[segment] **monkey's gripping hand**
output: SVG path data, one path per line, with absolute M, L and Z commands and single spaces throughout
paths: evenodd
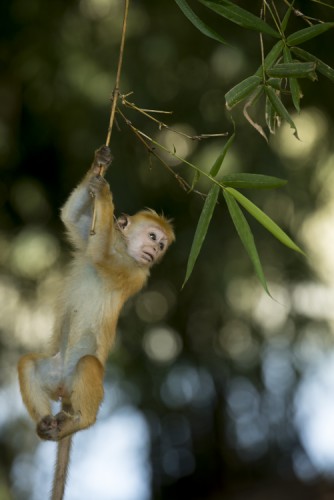
M 92 168 L 94 175 L 103 175 L 105 171 L 110 164 L 113 158 L 109 147 L 105 145 L 104 145 L 95 151 L 94 160 L 92 167 Z

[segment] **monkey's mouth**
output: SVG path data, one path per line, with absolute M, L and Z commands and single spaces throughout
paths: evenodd
M 153 262 L 154 258 L 152 254 L 146 251 L 143 251 L 143 259 L 148 262 Z

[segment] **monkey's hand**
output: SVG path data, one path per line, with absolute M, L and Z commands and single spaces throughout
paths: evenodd
M 95 151 L 94 161 L 92 167 L 92 168 L 94 175 L 103 175 L 105 171 L 110 164 L 113 158 L 112 157 L 109 146 L 104 145 Z
M 96 175 L 91 177 L 89 181 L 88 188 L 89 193 L 92 198 L 98 198 L 109 193 L 110 190 L 109 185 L 105 178 L 100 175 Z

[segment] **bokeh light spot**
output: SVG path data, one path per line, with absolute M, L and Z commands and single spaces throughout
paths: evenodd
M 164 363 L 173 361 L 179 354 L 182 348 L 181 340 L 178 334 L 172 329 L 164 327 L 157 328 L 154 328 L 148 331 L 144 337 L 143 343 L 145 351 L 151 359 L 157 362 Z
M 21 231 L 22 232 L 15 238 L 10 258 L 10 263 L 13 271 L 25 277 L 32 278 L 37 278 L 55 263 L 59 255 L 59 245 L 57 240 L 51 235 L 39 229 L 29 227 Z
M 314 108 L 308 108 L 310 109 L 305 109 L 298 115 L 293 115 L 292 118 L 297 128 L 300 140 L 296 139 L 291 128 L 287 123 L 283 123 L 277 134 L 273 139 L 273 146 L 279 155 L 291 159 L 296 160 L 295 166 L 297 166 L 297 160 L 299 160 L 299 164 L 303 164 L 303 160 L 309 156 L 310 154 L 326 134 L 326 132 L 328 125 L 325 116 L 318 110 Z

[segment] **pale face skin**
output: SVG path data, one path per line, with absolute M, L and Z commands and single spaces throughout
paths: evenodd
M 138 263 L 146 265 L 150 267 L 159 260 L 164 254 L 168 245 L 168 240 L 164 231 L 158 226 L 151 223 L 143 222 L 144 223 L 134 225 L 128 224 L 123 230 L 124 234 L 129 237 L 127 246 L 128 254 L 135 259 Z

